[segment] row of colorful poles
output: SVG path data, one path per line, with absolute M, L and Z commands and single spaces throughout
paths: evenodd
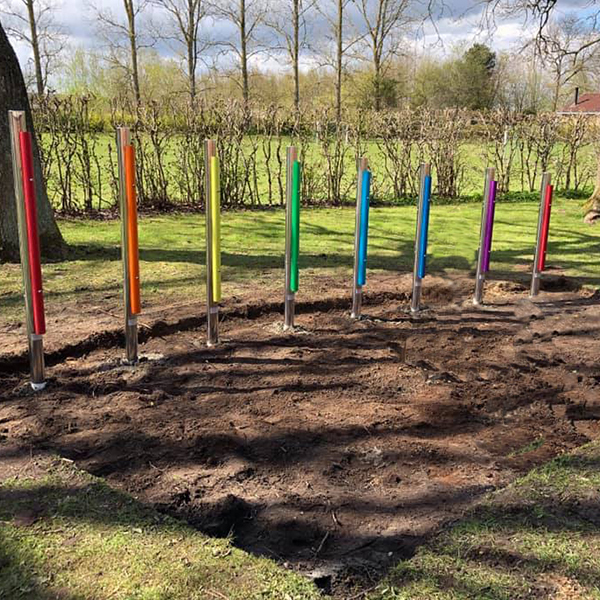
M 36 207 L 36 197 L 31 134 L 27 131 L 25 115 L 22 111 L 9 111 L 14 178 L 30 357 L 32 388 L 37 391 L 45 388 L 43 338 L 46 331 Z M 138 359 L 138 316 L 141 311 L 135 152 L 128 127 L 120 127 L 117 131 L 120 212 L 122 227 L 122 249 L 126 360 L 134 365 Z M 222 298 L 221 285 L 220 165 L 215 140 L 205 140 L 205 178 L 207 289 L 207 342 L 210 347 L 219 342 L 219 304 Z M 295 296 L 299 289 L 300 217 L 302 165 L 295 146 L 287 149 L 285 253 L 284 330 L 294 328 Z M 355 228 L 354 269 L 351 316 L 358 319 L 361 315 L 363 288 L 366 284 L 371 176 L 367 159 L 363 157 L 358 162 Z M 422 282 L 426 274 L 427 252 L 432 183 L 430 164 L 421 164 L 420 169 L 420 184 L 417 211 L 411 312 L 416 313 L 421 309 Z M 475 305 L 482 305 L 485 279 L 489 271 L 497 190 L 494 168 L 486 169 L 475 290 L 473 301 Z M 545 267 L 553 189 L 549 172 L 543 175 L 536 247 L 530 296 L 539 294 L 541 275 Z

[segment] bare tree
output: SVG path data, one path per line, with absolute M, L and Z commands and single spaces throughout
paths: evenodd
M 535 27 L 534 43 L 540 54 L 543 55 L 556 50 L 552 34 L 552 23 L 557 11 L 558 0 L 483 0 L 486 7 L 484 14 L 488 20 L 493 21 L 499 16 L 508 14 L 513 15 L 521 15 L 527 20 L 534 23 Z M 600 46 L 600 2 L 596 0 L 590 0 L 585 10 L 571 14 L 577 27 L 587 33 L 579 43 L 574 43 L 567 48 L 563 48 L 559 53 L 563 60 L 570 60 L 574 65 L 586 53 L 596 46 Z M 597 156 L 597 176 L 594 192 L 586 204 L 586 220 L 592 221 L 600 218 L 600 154 Z
M 215 17 L 228 21 L 233 25 L 236 31 L 236 35 L 230 39 L 220 42 L 221 46 L 234 55 L 238 63 L 241 77 L 241 86 L 244 103 L 248 104 L 250 96 L 249 77 L 249 60 L 256 55 L 264 50 L 264 45 L 260 38 L 261 28 L 264 24 L 264 20 L 266 12 L 266 6 L 263 0 L 213 0 L 212 11 Z
M 307 46 L 308 23 L 310 12 L 315 4 L 315 0 L 271 0 L 265 24 L 275 33 L 276 43 L 271 47 L 274 50 L 287 52 L 293 72 L 294 88 L 294 106 L 297 113 L 299 111 L 300 101 L 300 86 L 299 69 L 300 53 Z
M 115 64 L 125 69 L 130 78 L 135 101 L 139 105 L 141 98 L 139 68 L 139 53 L 141 48 L 148 44 L 143 41 L 139 29 L 140 14 L 150 5 L 150 0 L 122 0 L 125 16 L 124 20 L 113 14 L 109 9 L 101 8 L 96 8 L 92 5 L 100 27 L 100 32 L 110 48 L 110 60 Z M 124 65 L 120 59 L 120 52 L 126 48 L 129 63 Z
M 48 82 L 48 78 L 56 66 L 60 53 L 64 47 L 64 36 L 62 30 L 55 20 L 55 12 L 59 5 L 58 0 L 3 0 L 4 7 L 0 5 L 0 13 L 6 16 L 6 33 L 16 40 L 25 44 L 31 49 L 36 89 L 39 95 L 44 95 Z
M 362 22 L 360 27 L 358 39 L 361 43 L 357 44 L 359 48 L 364 44 L 369 48 L 373 73 L 374 107 L 377 111 L 381 109 L 382 93 L 382 80 L 389 65 L 390 59 L 397 56 L 404 41 L 403 35 L 407 26 L 413 22 L 414 18 L 409 12 L 411 5 L 410 0 L 353 0 L 360 14 Z M 358 53 L 358 58 L 363 57 L 362 53 Z
M 317 8 L 327 24 L 328 31 L 319 36 L 318 45 L 313 48 L 324 60 L 324 65 L 334 69 L 335 75 L 335 104 L 337 120 L 340 121 L 342 109 L 342 89 L 347 53 L 357 40 L 348 34 L 350 29 L 347 22 L 347 9 L 352 0 L 329 0 L 317 3 Z
M 189 93 L 192 100 L 196 99 L 197 91 L 197 70 L 202 53 L 208 49 L 212 44 L 208 37 L 201 39 L 200 31 L 208 12 L 208 6 L 205 0 L 151 0 L 153 4 L 163 9 L 167 16 L 170 27 L 166 30 L 162 29 L 162 22 L 157 37 L 167 40 L 176 50 L 181 52 L 185 58 L 186 70 L 189 86 Z
M 590 63 L 596 51 L 600 46 L 594 45 L 587 46 L 586 41 L 595 34 L 582 28 L 581 22 L 574 15 L 569 15 L 549 24 L 545 34 L 545 40 L 538 50 L 544 65 L 548 67 L 553 78 L 552 110 L 557 111 L 564 87 L 590 67 Z

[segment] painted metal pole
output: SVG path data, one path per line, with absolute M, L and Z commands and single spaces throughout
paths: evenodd
M 428 177 L 430 183 L 430 176 L 431 170 L 429 164 L 422 163 L 420 167 L 420 186 L 417 213 L 417 219 L 415 241 L 415 253 L 413 275 L 413 284 L 411 304 L 411 312 L 415 313 L 420 310 L 420 305 L 422 289 L 422 280 L 424 273 L 424 264 L 422 264 L 423 252 L 427 248 L 422 248 L 423 237 L 423 233 L 429 223 L 426 223 L 427 216 L 426 212 L 427 206 L 426 189 Z
M 366 284 L 368 239 L 370 196 L 371 172 L 367 170 L 363 172 L 362 192 L 361 215 L 361 221 L 359 247 L 359 260 L 358 285 L 362 287 Z
M 498 182 L 494 179 L 490 185 L 489 211 L 486 226 L 486 235 L 483 253 L 483 270 L 485 274 L 489 273 L 491 260 L 491 250 L 493 238 L 493 229 L 494 225 L 496 201 L 497 197 Z
M 358 284 L 359 264 L 359 251 L 361 224 L 362 201 L 363 197 L 362 190 L 363 174 L 368 168 L 368 160 L 364 157 L 358 158 L 358 170 L 356 200 L 355 233 L 354 254 L 354 269 L 351 318 L 360 318 L 362 305 L 362 286 Z
M 490 188 L 495 175 L 495 169 L 491 167 L 486 169 L 481 219 L 480 236 L 480 240 L 477 258 L 476 283 L 475 291 L 473 299 L 473 303 L 476 307 L 482 304 L 486 273 L 485 268 L 487 237 L 487 229 L 488 219 L 491 213 L 490 198 Z
M 220 253 L 220 176 L 216 142 L 212 140 L 205 140 L 204 146 L 205 152 L 205 207 L 206 229 L 206 251 L 207 279 L 206 283 L 207 305 L 207 346 L 213 346 L 219 343 L 219 303 L 221 299 L 221 291 L 220 268 L 221 264 Z
M 138 330 L 137 315 L 133 308 L 131 300 L 135 289 L 132 284 L 131 278 L 130 259 L 134 260 L 135 256 L 129 257 L 134 239 L 130 241 L 131 230 L 130 219 L 130 202 L 131 186 L 135 187 L 135 180 L 132 181 L 131 164 L 131 151 L 127 149 L 131 147 L 131 139 L 129 127 L 118 127 L 116 135 L 117 143 L 117 152 L 119 176 L 119 194 L 121 225 L 121 248 L 123 267 L 123 276 L 124 284 L 123 288 L 124 304 L 126 352 L 126 361 L 130 364 L 136 364 L 138 360 Z M 128 156 L 126 165 L 126 154 Z
M 551 186 L 551 174 L 547 172 L 543 174 L 541 187 L 539 216 L 538 217 L 537 239 L 532 272 L 532 276 L 530 293 L 530 297 L 536 297 L 539 293 L 541 281 L 540 259 L 543 249 L 543 229 L 546 210 L 546 195 L 548 187 Z
M 553 195 L 553 185 L 548 185 L 546 189 L 545 198 L 544 220 L 542 226 L 542 240 L 540 252 L 538 259 L 538 269 L 541 273 L 545 270 L 547 249 L 551 214 L 551 210 Z
M 293 216 L 293 192 L 294 166 L 297 162 L 298 156 L 296 147 L 288 147 L 286 159 L 286 220 L 285 224 L 286 228 L 285 243 L 285 279 L 284 302 L 284 330 L 292 329 L 294 325 L 295 297 L 295 293 L 292 288 L 292 238 Z
M 39 283 L 39 289 L 34 289 L 32 278 L 32 266 L 30 258 L 35 248 L 31 248 L 31 241 L 28 237 L 28 221 L 25 202 L 25 185 L 29 186 L 29 193 L 34 193 L 31 199 L 35 204 L 35 190 L 33 186 L 34 173 L 32 157 L 29 153 L 30 162 L 27 182 L 24 177 L 22 148 L 21 144 L 22 134 L 27 131 L 25 113 L 21 111 L 9 111 L 9 121 L 14 185 L 23 281 L 31 375 L 30 384 L 34 391 L 41 391 L 46 387 L 43 342 L 43 334 L 45 330 L 45 324 L 41 320 L 38 312 L 37 325 L 34 315 L 34 294 L 38 296 L 37 303 L 39 312 L 41 296 L 41 275 Z M 38 244 L 37 260 L 39 261 L 39 240 L 34 240 L 33 245 Z M 37 236 L 37 226 L 34 232 Z M 30 221 L 32 216 L 30 208 Z

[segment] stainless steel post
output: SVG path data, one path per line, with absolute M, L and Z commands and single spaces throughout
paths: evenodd
M 419 274 L 419 253 L 421 230 L 423 219 L 423 211 L 425 184 L 425 179 L 430 173 L 430 165 L 426 163 L 422 163 L 420 167 L 420 185 L 418 205 L 417 219 L 415 241 L 415 252 L 413 276 L 413 284 L 411 304 L 411 312 L 415 313 L 420 310 L 420 306 L 422 287 L 422 280 Z
M 487 220 L 490 207 L 490 186 L 495 174 L 495 168 L 487 168 L 486 170 L 483 199 L 480 236 L 480 240 L 477 258 L 476 285 L 473 300 L 473 305 L 480 306 L 483 300 L 483 296 L 485 281 L 484 262 L 485 258 L 484 256 Z
M 357 194 L 356 206 L 355 229 L 354 258 L 354 271 L 353 284 L 352 307 L 351 318 L 360 319 L 362 304 L 362 286 L 358 285 L 359 262 L 359 247 L 361 224 L 362 200 L 362 188 L 363 174 L 368 168 L 368 160 L 363 157 L 358 159 L 358 171 Z
M 291 239 L 292 217 L 292 199 L 293 177 L 293 168 L 294 164 L 297 160 L 297 149 L 294 147 L 287 147 L 286 174 L 286 210 L 285 233 L 285 281 L 284 304 L 284 330 L 294 329 L 295 294 L 291 289 Z
M 34 333 L 32 293 L 32 288 L 30 271 L 29 248 L 25 211 L 21 156 L 20 151 L 20 133 L 27 130 L 25 113 L 21 111 L 9 111 L 9 121 L 15 197 L 21 259 L 27 330 L 30 361 L 30 370 L 31 376 L 30 385 L 34 391 L 41 391 L 46 387 L 43 342 L 43 337 Z
M 130 364 L 136 364 L 138 360 L 138 338 L 137 315 L 132 314 L 131 307 L 129 261 L 127 195 L 125 169 L 124 148 L 131 143 L 130 131 L 128 127 L 118 127 L 116 136 L 119 179 L 119 197 L 121 221 L 121 239 L 122 247 L 123 279 L 124 283 L 123 287 L 124 303 L 126 354 L 126 361 Z
M 540 197 L 540 204 L 538 220 L 537 237 L 532 274 L 530 297 L 536 297 L 539 293 L 541 281 L 541 273 L 538 268 L 539 258 L 541 252 L 542 238 L 542 229 L 545 213 L 545 196 L 547 187 L 551 184 L 551 174 L 547 172 L 543 173 Z
M 214 301 L 213 290 L 213 263 L 212 256 L 213 246 L 212 244 L 213 236 L 211 216 L 212 196 L 211 191 L 211 159 L 216 156 L 216 142 L 213 140 L 205 140 L 204 146 L 205 154 L 205 207 L 206 229 L 206 254 L 207 276 L 206 284 L 207 292 L 207 346 L 213 346 L 219 343 L 219 333 L 218 329 L 219 319 L 219 305 Z

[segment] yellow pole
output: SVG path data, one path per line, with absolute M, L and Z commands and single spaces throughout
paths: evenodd
M 219 157 L 213 156 L 210 163 L 211 195 L 211 201 L 210 212 L 212 235 L 212 254 L 213 288 L 212 292 L 213 296 L 213 302 L 217 303 L 221 301 L 221 263 L 220 240 L 220 174 Z

